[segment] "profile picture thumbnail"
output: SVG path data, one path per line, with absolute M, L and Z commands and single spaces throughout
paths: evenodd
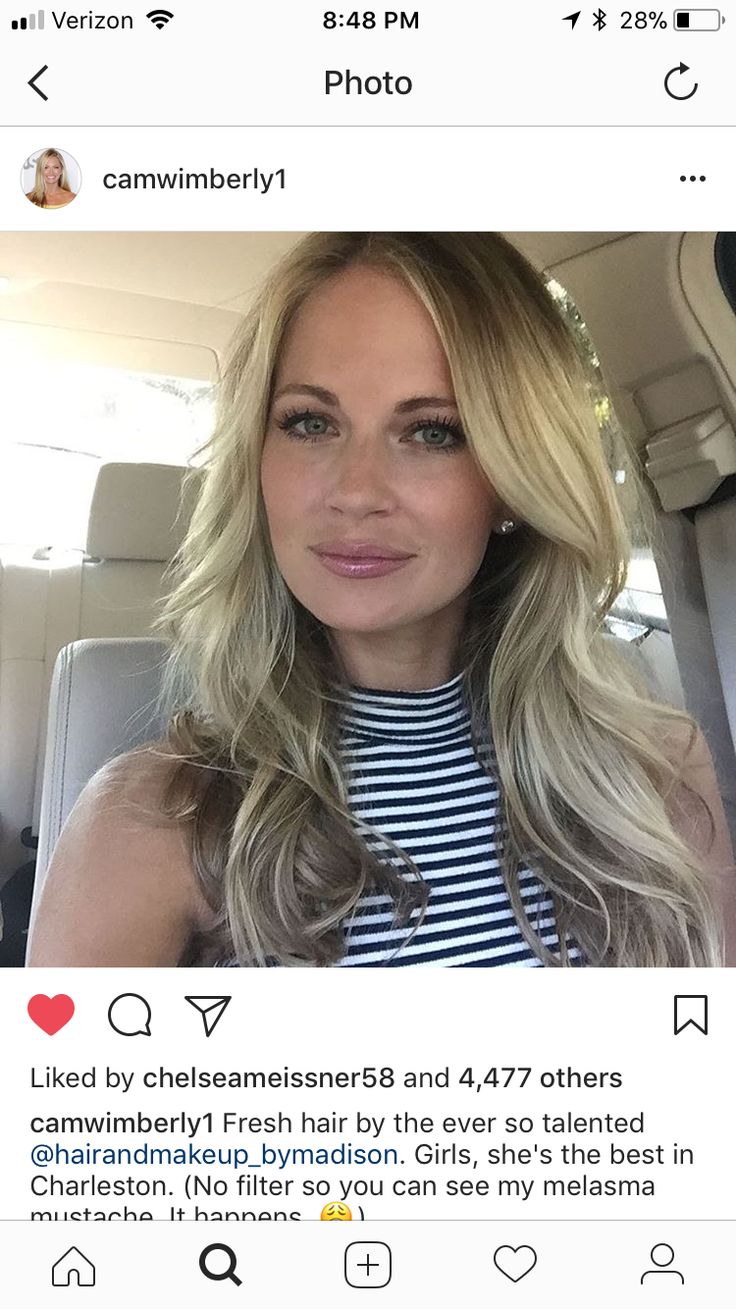
M 25 196 L 33 204 L 44 209 L 58 209 L 67 205 L 75 199 L 81 185 L 81 173 L 78 162 L 69 152 L 46 146 L 30 155 L 25 161 L 22 168 L 21 183 Z

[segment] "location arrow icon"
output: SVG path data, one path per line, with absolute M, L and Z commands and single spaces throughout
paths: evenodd
M 231 1000 L 232 996 L 186 996 L 185 998 L 202 1016 L 206 1036 L 209 1038 Z
M 36 84 L 37 79 L 41 77 L 48 69 L 48 65 L 44 65 L 41 69 L 36 72 L 27 84 L 42 98 L 47 101 L 48 97 Z
M 569 21 L 571 24 L 571 29 L 575 29 L 574 28 L 580 16 L 581 10 L 564 17 L 562 21 Z

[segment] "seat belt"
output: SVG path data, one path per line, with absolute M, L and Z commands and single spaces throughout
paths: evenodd
M 60 650 L 69 643 L 80 638 L 84 553 L 80 551 L 56 551 L 52 548 L 49 552 L 50 567 L 46 619 L 44 668 L 36 754 L 32 832 L 37 837 L 40 812 L 45 760 L 49 697 L 55 661 Z
M 697 508 L 694 519 L 697 548 L 713 641 L 731 735 L 736 751 L 736 487 L 733 495 L 729 498 Z
M 731 739 L 736 754 L 736 484 L 736 478 L 731 478 L 729 487 L 721 487 L 717 503 L 715 497 L 705 506 L 697 508 L 694 517 L 697 547 L 713 642 Z M 733 843 L 736 849 L 736 768 L 729 773 L 719 773 L 721 795 Z

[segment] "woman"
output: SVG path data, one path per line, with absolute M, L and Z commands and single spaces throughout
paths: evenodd
M 36 162 L 34 188 L 25 195 L 35 205 L 46 208 L 60 208 L 71 202 L 76 195 L 69 186 L 64 159 L 59 150 L 47 149 L 40 154 Z
M 626 452 L 605 453 L 576 345 L 541 279 L 504 239 L 486 234 L 316 234 L 301 242 L 269 279 L 243 325 L 225 380 L 202 493 L 174 570 L 177 581 L 159 625 L 173 640 L 165 694 L 171 713 L 166 741 L 112 761 L 87 786 L 57 843 L 36 922 L 30 964 L 155 964 L 237 962 L 244 965 L 712 965 L 722 961 L 722 929 L 715 903 L 733 862 L 708 748 L 690 716 L 651 699 L 602 623 L 625 580 L 630 543 L 613 474 Z

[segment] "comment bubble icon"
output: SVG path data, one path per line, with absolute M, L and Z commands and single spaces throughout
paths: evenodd
M 151 1009 L 147 1000 L 142 996 L 136 993 L 123 993 L 115 998 L 111 1003 L 108 1010 L 108 1021 L 115 1032 L 122 1036 L 151 1036 Z

